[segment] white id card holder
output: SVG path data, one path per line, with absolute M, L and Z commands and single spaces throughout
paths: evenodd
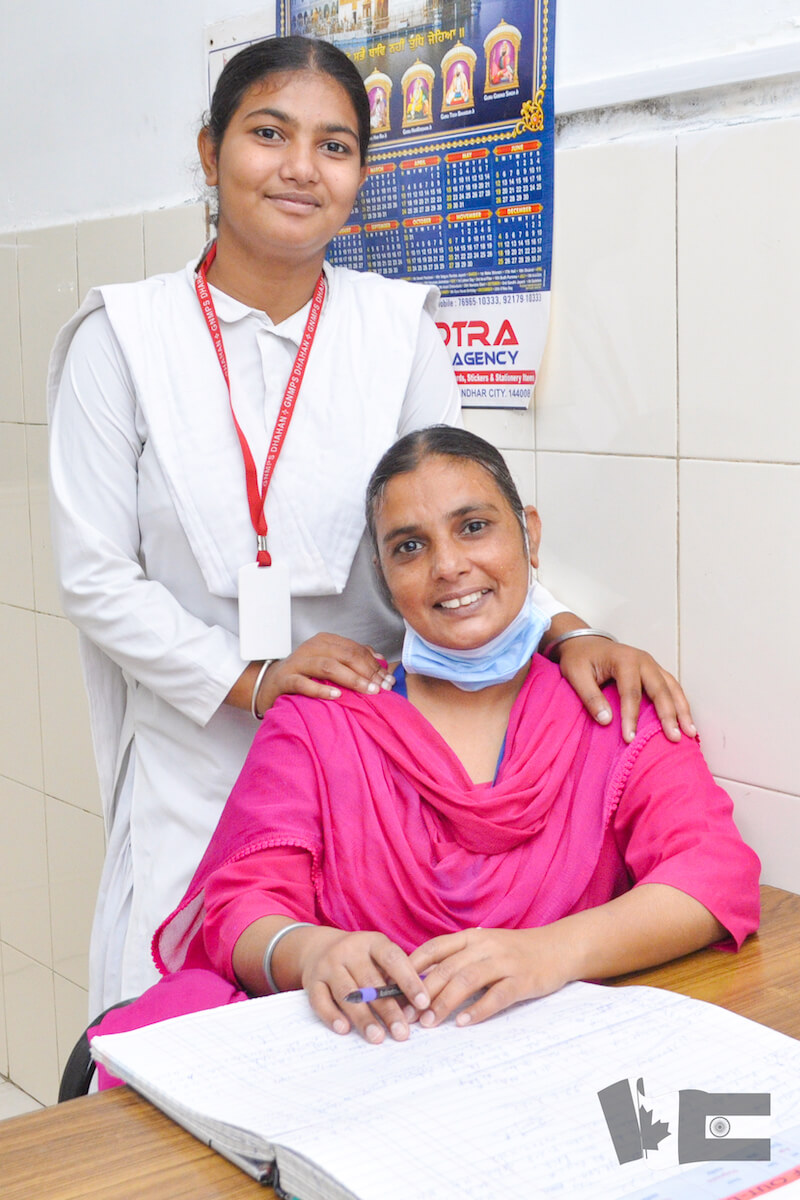
M 268 567 L 261 567 L 255 561 L 240 567 L 238 578 L 239 637 L 241 658 L 246 661 L 283 658 L 291 654 L 291 599 L 289 572 L 287 564 L 275 563 Z

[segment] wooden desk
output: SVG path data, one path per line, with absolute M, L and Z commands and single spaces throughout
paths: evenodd
M 771 887 L 761 886 L 762 921 L 759 933 L 748 941 L 737 955 L 711 949 L 706 949 L 654 969 L 630 974 L 614 981 L 615 986 L 630 984 L 646 984 L 681 993 L 694 998 L 709 1001 L 791 1036 L 800 1039 L 800 895 Z
M 5 1200 L 232 1200 L 275 1200 L 274 1190 L 262 1187 L 228 1161 L 206 1147 L 127 1087 L 74 1100 L 0 1123 L 0 1192 Z
M 126 1087 L 0 1122 L 0 1176 L 3 1200 L 160 1200 L 221 1200 L 231 1198 L 272 1200 L 275 1192 L 261 1187 L 242 1172 L 196 1140 Z M 614 984 L 649 984 L 710 1001 L 800 1039 L 800 896 L 764 886 L 762 929 L 735 958 L 721 951 L 704 950 L 663 967 L 630 975 Z

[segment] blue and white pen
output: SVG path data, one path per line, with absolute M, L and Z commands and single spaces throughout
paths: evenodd
M 376 987 L 369 987 L 361 988 L 349 993 L 344 997 L 344 1001 L 350 1003 L 360 1003 L 364 1002 L 369 1003 L 379 999 L 392 998 L 403 996 L 405 994 L 398 985 L 393 984 Z
M 367 987 L 358 989 L 348 993 L 343 1000 L 348 1003 L 370 1003 L 376 1000 L 388 998 L 396 998 L 406 995 L 396 983 L 377 987 Z M 425 973 L 420 977 L 425 979 Z

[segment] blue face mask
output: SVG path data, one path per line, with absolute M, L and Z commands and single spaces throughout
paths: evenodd
M 530 588 L 519 614 L 500 634 L 484 645 L 468 650 L 449 649 L 429 643 L 407 624 L 402 656 L 402 664 L 406 671 L 449 681 L 464 691 L 473 691 L 511 680 L 532 657 L 544 633 L 550 627 L 550 620 L 533 602 Z

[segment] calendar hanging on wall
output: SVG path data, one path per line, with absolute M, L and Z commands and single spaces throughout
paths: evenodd
M 554 122 L 552 88 L 556 1 L 547 0 L 277 0 L 275 33 L 323 37 L 345 51 L 361 72 L 370 103 L 371 137 L 367 179 L 346 225 L 332 241 L 327 255 L 333 264 L 436 285 L 442 296 L 437 322 L 451 356 L 465 407 L 524 408 L 530 405 L 548 327 L 552 243 Z M 228 57 L 242 45 L 222 47 L 217 37 L 215 53 Z

